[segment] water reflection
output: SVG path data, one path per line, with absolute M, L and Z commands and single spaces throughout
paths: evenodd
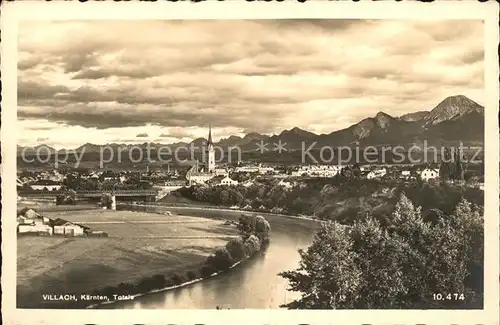
M 126 309 L 131 308 L 154 309 L 214 309 L 218 306 L 222 309 L 232 309 L 253 308 L 257 309 L 270 308 L 279 308 L 279 306 L 296 298 L 297 294 L 286 290 L 287 286 L 286 280 L 278 276 L 280 272 L 296 268 L 300 259 L 297 249 L 306 247 L 311 243 L 315 224 L 307 221 L 299 222 L 276 216 L 266 216 L 272 227 L 271 241 L 268 247 L 257 255 L 238 266 L 220 275 L 188 286 L 173 290 L 139 297 L 132 301 L 123 301 L 116 304 L 107 305 L 103 308 L 117 308 Z M 190 215 L 196 215 L 196 211 L 191 210 Z

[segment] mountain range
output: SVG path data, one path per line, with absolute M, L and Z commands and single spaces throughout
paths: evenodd
M 425 139 L 431 145 L 453 142 L 474 143 L 482 143 L 484 139 L 484 107 L 462 95 L 447 97 L 430 111 L 419 111 L 403 115 L 399 117 L 394 117 L 381 111 L 373 117 L 368 117 L 345 129 L 334 131 L 328 134 L 316 134 L 296 127 L 271 136 L 254 132 L 249 133 L 242 137 L 233 135 L 222 139 L 214 145 L 224 148 L 238 146 L 243 151 L 252 151 L 256 149 L 256 143 L 263 141 L 270 144 L 279 142 L 286 143 L 286 150 L 301 149 L 304 144 L 307 149 L 311 144 L 316 143 L 315 147 L 328 146 L 336 147 L 358 144 L 359 146 L 378 145 L 407 145 L 417 143 L 422 143 Z M 197 138 L 190 143 L 180 142 L 171 144 L 149 143 L 151 148 L 168 145 L 172 150 L 181 146 L 189 146 L 192 142 L 195 146 L 204 147 L 207 140 L 203 138 Z M 61 149 L 60 152 L 74 151 L 99 152 L 104 145 L 87 143 L 75 149 Z M 24 149 L 27 156 L 43 146 L 52 153 L 57 150 L 42 144 L 34 148 L 17 146 L 18 156 Z M 114 143 L 105 145 L 115 149 L 119 148 L 127 149 L 138 144 L 119 144 Z M 144 143 L 139 146 L 146 147 L 148 143 Z

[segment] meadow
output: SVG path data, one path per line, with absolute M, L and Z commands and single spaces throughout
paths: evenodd
M 109 237 L 96 238 L 86 237 L 82 238 L 46 237 L 19 237 L 17 241 L 17 299 L 19 308 L 47 308 L 59 306 L 61 302 L 43 301 L 42 294 L 89 294 L 94 290 L 109 286 L 115 286 L 123 282 L 133 283 L 145 277 L 160 274 L 168 276 L 179 273 L 184 274 L 190 271 L 197 272 L 209 256 L 217 248 L 225 245 L 229 240 L 237 235 L 236 228 L 220 220 L 208 219 L 196 217 L 158 214 L 141 212 L 96 210 L 62 211 L 44 212 L 43 215 L 53 218 L 63 218 L 89 227 L 93 229 L 107 232 Z M 66 302 L 64 307 L 71 308 L 71 302 Z

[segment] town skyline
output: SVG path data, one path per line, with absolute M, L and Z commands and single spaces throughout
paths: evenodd
M 186 142 L 206 136 L 206 129 L 210 123 L 218 139 L 255 132 L 270 135 L 296 127 L 318 134 L 340 130 L 382 111 L 394 117 L 417 111 L 430 110 L 446 97 L 462 94 L 482 105 L 484 100 L 483 25 L 481 21 L 465 21 L 451 25 L 444 21 L 298 20 L 254 21 L 142 21 L 128 27 L 126 23 L 105 21 L 23 22 L 19 29 L 18 144 L 22 146 L 48 145 L 57 148 L 75 148 L 86 142 L 98 144 L 159 142 L 164 143 Z M 369 38 L 371 32 L 386 36 L 382 38 Z M 82 35 L 77 43 L 71 36 L 74 32 Z M 166 31 L 162 33 L 148 33 L 152 28 Z M 226 36 L 222 42 L 218 36 L 222 31 Z M 123 33 L 129 36 L 126 40 L 118 36 Z M 140 50 L 148 46 L 147 55 Z

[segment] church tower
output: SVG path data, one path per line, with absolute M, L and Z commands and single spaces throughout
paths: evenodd
M 209 174 L 210 173 L 215 173 L 215 152 L 213 143 L 212 138 L 211 130 L 211 126 L 209 126 L 209 131 L 207 147 L 208 159 L 207 165 Z

